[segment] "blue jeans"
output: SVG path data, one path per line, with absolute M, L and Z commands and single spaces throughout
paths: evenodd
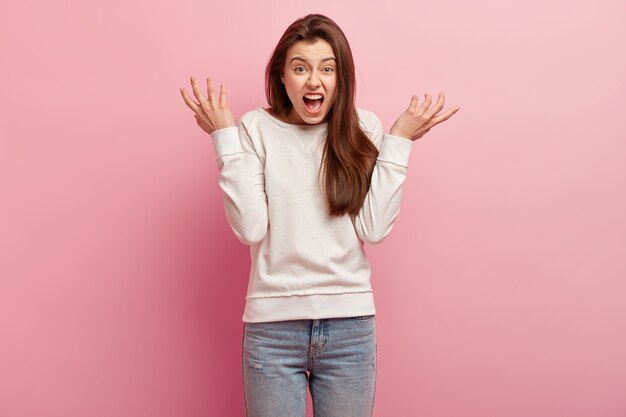
M 376 376 L 376 340 L 374 315 L 358 317 L 312 320 L 300 320 L 257 323 L 244 323 L 242 354 L 242 370 L 247 417 L 305 417 L 307 383 L 310 389 L 315 417 L 371 417 L 373 408 Z

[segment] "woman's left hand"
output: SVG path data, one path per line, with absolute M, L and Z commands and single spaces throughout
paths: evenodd
M 460 109 L 459 105 L 453 108 L 444 113 L 437 115 L 443 108 L 445 99 L 444 94 L 440 92 L 438 102 L 431 108 L 430 107 L 432 101 L 429 93 L 425 95 L 426 99 L 422 104 L 418 106 L 418 99 L 416 95 L 412 97 L 410 105 L 400 116 L 392 126 L 390 130 L 390 134 L 415 141 L 420 138 L 434 126 L 448 119 Z

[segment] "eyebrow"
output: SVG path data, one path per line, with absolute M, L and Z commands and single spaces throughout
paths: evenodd
M 308 63 L 308 61 L 302 57 L 296 56 L 290 60 L 290 63 L 294 61 L 294 60 L 298 60 Z M 332 60 L 336 61 L 336 58 L 334 57 L 330 57 L 320 60 L 323 62 Z

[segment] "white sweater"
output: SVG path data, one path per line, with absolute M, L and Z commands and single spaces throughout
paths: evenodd
M 275 118 L 261 107 L 243 114 L 237 127 L 221 129 L 212 134 L 219 172 L 219 184 L 223 192 L 225 212 L 230 226 L 239 240 L 250 246 L 251 266 L 243 322 L 254 322 L 360 316 L 375 313 L 371 282 L 371 269 L 363 248 L 364 242 L 372 244 L 381 242 L 390 231 L 400 208 L 401 187 L 405 179 L 412 144 L 411 140 L 383 133 L 382 123 L 373 112 L 357 109 L 361 125 L 380 152 L 371 178 L 371 186 L 358 216 L 329 217 L 318 181 L 327 124 L 309 125 L 288 124 Z

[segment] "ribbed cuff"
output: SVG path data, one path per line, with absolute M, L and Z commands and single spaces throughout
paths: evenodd
M 378 160 L 388 162 L 407 167 L 413 142 L 412 140 L 388 134 L 384 134 L 379 153 Z
M 243 151 L 239 137 L 237 127 L 229 127 L 214 131 L 211 135 L 216 154 L 218 158 L 223 155 L 238 153 Z

